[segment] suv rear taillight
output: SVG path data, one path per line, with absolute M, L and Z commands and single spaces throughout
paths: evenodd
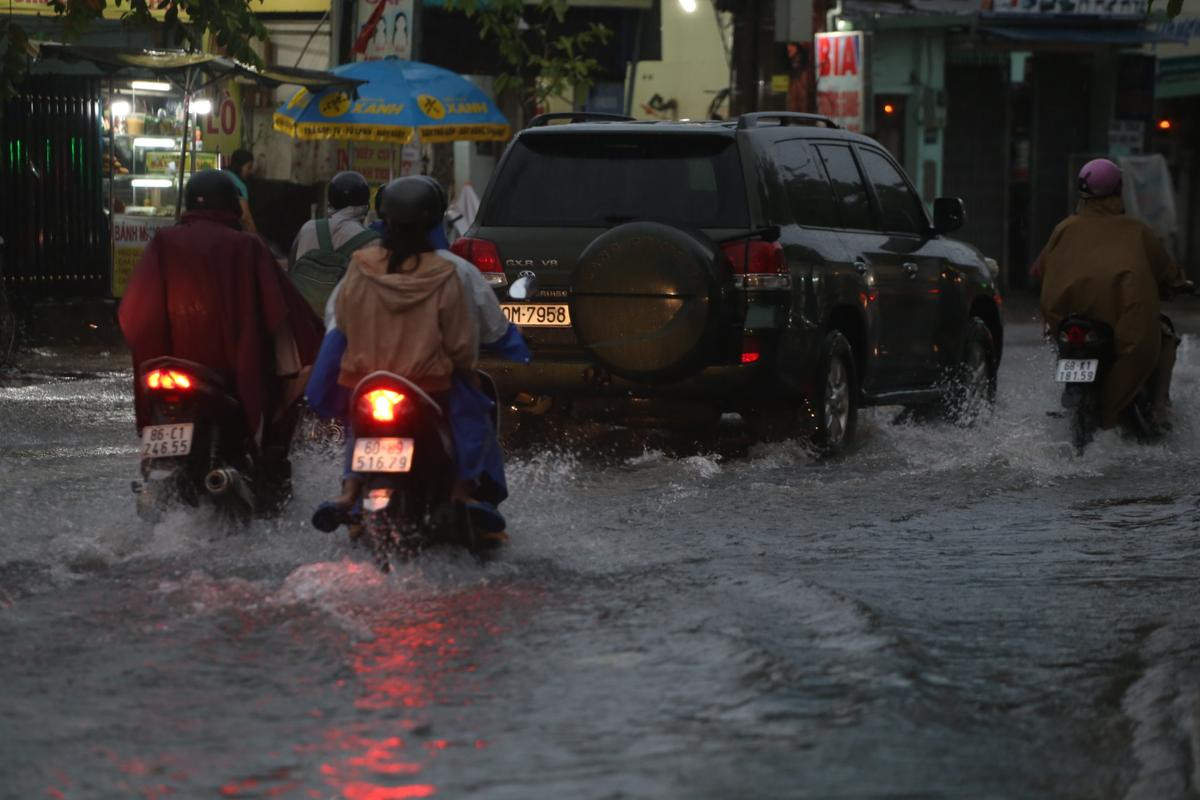
M 722 244 L 722 249 L 733 265 L 734 283 L 738 288 L 768 290 L 783 290 L 790 289 L 791 281 L 783 249 L 779 242 L 747 241 L 744 240 Z
M 453 253 L 469 261 L 479 269 L 488 283 L 493 286 L 507 286 L 507 280 L 501 264 L 497 247 L 493 242 L 482 239 L 467 237 L 463 237 L 454 241 L 450 248 Z

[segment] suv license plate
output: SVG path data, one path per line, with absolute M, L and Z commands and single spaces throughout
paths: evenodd
M 571 323 L 568 304 L 523 303 L 519 304 L 507 303 L 500 306 L 509 322 L 528 327 L 570 327 Z
M 352 458 L 353 471 L 359 472 L 406 473 L 411 471 L 414 448 L 414 440 L 410 438 L 360 438 L 356 440 Z
M 148 459 L 184 456 L 190 454 L 194 430 L 194 423 L 181 423 L 179 424 L 144 426 L 142 437 L 142 459 Z
M 1098 359 L 1060 359 L 1057 363 L 1056 378 L 1057 382 L 1068 383 L 1090 383 L 1095 382 L 1098 368 Z

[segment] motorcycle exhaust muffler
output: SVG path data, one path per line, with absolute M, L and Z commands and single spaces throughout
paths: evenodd
M 212 469 L 205 477 L 204 482 L 206 492 L 215 497 L 221 497 L 231 493 L 235 496 L 250 509 L 254 508 L 253 495 L 249 486 L 238 470 L 231 468 L 226 467 Z
M 236 471 L 229 468 L 218 468 L 210 471 L 205 477 L 205 487 L 208 492 L 213 495 L 222 495 L 229 491 L 234 486 L 235 482 L 240 481 L 240 476 Z

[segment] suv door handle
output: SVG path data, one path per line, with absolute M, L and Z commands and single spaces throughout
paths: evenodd
M 865 274 L 868 270 L 868 265 L 863 259 L 858 259 L 853 262 L 853 266 L 860 275 Z
M 919 267 L 917 263 L 911 262 L 905 262 L 903 266 L 905 273 L 911 278 L 915 278 L 919 271 Z

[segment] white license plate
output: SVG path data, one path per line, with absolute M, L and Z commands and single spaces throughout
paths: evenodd
M 1057 363 L 1056 378 L 1057 382 L 1070 383 L 1090 383 L 1096 381 L 1099 359 L 1060 359 Z
M 185 456 L 189 454 L 191 450 L 194 428 L 193 423 L 182 423 L 178 424 L 145 426 L 142 435 L 142 458 L 147 459 Z
M 570 327 L 571 323 L 568 304 L 527 303 L 517 304 L 500 304 L 507 320 L 520 326 Z
M 411 471 L 414 448 L 414 440 L 410 438 L 360 438 L 356 440 L 352 460 L 353 472 L 363 472 L 405 473 Z

